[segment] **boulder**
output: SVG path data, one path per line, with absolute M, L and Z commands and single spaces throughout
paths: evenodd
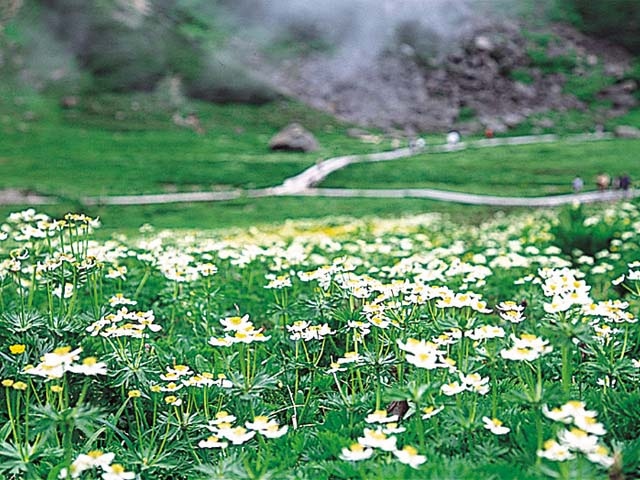
M 502 120 L 505 125 L 509 128 L 515 128 L 526 120 L 525 116 L 518 113 L 509 113 L 503 116 L 502 115 Z
M 614 132 L 615 136 L 621 138 L 636 138 L 634 139 L 640 138 L 640 129 L 636 127 L 627 125 L 622 125 L 615 127 Z
M 283 129 L 271 138 L 269 144 L 270 150 L 283 150 L 309 152 L 319 150 L 319 145 L 313 134 L 297 123 L 292 123 Z
M 480 35 L 475 37 L 474 41 L 474 45 L 477 50 L 490 52 L 494 50 L 495 47 L 493 43 L 490 38 L 484 35 Z

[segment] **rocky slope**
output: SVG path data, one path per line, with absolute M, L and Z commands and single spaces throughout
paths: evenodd
M 441 131 L 454 128 L 466 131 L 480 131 L 489 128 L 497 133 L 517 125 L 533 114 L 550 110 L 559 111 L 588 108 L 583 101 L 568 92 L 565 85 L 569 78 L 585 78 L 597 71 L 605 85 L 597 95 L 610 106 L 607 114 L 616 115 L 635 105 L 634 91 L 638 88 L 634 81 L 624 80 L 625 70 L 629 67 L 630 57 L 623 49 L 587 37 L 566 26 L 554 26 L 550 32 L 528 32 L 518 23 L 500 22 L 480 27 L 464 35 L 457 45 L 439 59 L 426 61 L 415 48 L 407 44 L 398 44 L 379 53 L 372 61 L 348 63 L 338 55 L 316 54 L 287 60 L 275 66 L 263 63 L 254 67 L 280 91 L 351 122 L 386 129 L 400 128 L 407 132 Z

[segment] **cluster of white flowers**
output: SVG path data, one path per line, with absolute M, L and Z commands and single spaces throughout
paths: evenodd
M 585 274 L 567 268 L 559 269 L 544 268 L 539 270 L 539 276 L 543 281 L 541 286 L 545 296 L 551 298 L 550 302 L 544 303 L 544 310 L 548 313 L 553 313 L 564 312 L 575 306 L 580 306 L 591 304 L 592 300 L 589 295 L 591 287 L 587 285 L 585 281 L 581 279 Z
M 426 457 L 418 454 L 417 448 L 407 445 L 401 449 L 397 449 L 397 438 L 393 435 L 405 431 L 405 427 L 400 427 L 396 422 L 399 416 L 395 415 L 389 416 L 385 410 L 376 410 L 366 418 L 367 423 L 376 423 L 380 424 L 376 429 L 364 428 L 363 436 L 358 438 L 358 441 L 353 443 L 347 448 L 343 448 L 341 452 L 340 459 L 347 461 L 358 461 L 371 458 L 376 448 L 386 452 L 390 452 L 402 463 L 417 468 L 426 461 Z
M 214 434 L 199 442 L 199 448 L 226 448 L 230 442 L 235 445 L 241 445 L 252 439 L 257 433 L 267 438 L 273 439 L 281 437 L 287 433 L 288 429 L 288 425 L 280 426 L 277 421 L 266 416 L 261 415 L 254 417 L 253 421 L 249 421 L 245 422 L 245 426 L 234 426 L 233 424 L 238 418 L 225 411 L 219 411 L 212 420 L 208 422 L 207 429 Z
M 512 301 L 503 301 L 496 306 L 499 313 L 500 318 L 514 324 L 520 323 L 525 320 L 526 317 L 523 314 L 525 306 Z
M 209 372 L 195 373 L 188 365 L 174 365 L 166 367 L 166 372 L 160 375 L 160 379 L 167 383 L 158 385 L 154 385 L 150 388 L 154 392 L 174 392 L 186 387 L 190 387 L 201 388 L 214 386 L 222 388 L 230 388 L 234 385 L 227 379 L 226 375 L 222 374 L 215 375 Z M 175 401 L 166 403 L 175 404 Z
M 321 340 L 328 335 L 332 335 L 337 333 L 329 327 L 327 323 L 320 325 L 313 325 L 306 321 L 296 321 L 291 325 L 287 325 L 286 328 L 290 334 L 290 339 L 294 341 L 303 340 L 306 342 L 313 340 Z
M 551 439 L 546 441 L 543 449 L 538 451 L 537 455 L 550 461 L 563 461 L 575 458 L 575 453 L 579 452 L 585 455 L 588 460 L 608 468 L 613 464 L 614 460 L 607 447 L 599 443 L 599 437 L 606 433 L 604 426 L 596 420 L 597 412 L 585 408 L 584 402 L 574 400 L 566 403 L 560 407 L 549 410 L 547 406 L 543 406 L 543 415 L 555 421 L 573 426 L 568 429 L 561 430 L 558 434 L 558 441 Z
M 161 330 L 162 326 L 155 323 L 155 316 L 153 310 L 143 311 L 129 311 L 126 306 L 122 306 L 116 313 L 111 313 L 104 316 L 99 320 L 90 325 L 86 330 L 91 336 L 116 337 L 122 337 L 145 338 L 149 336 L 145 331 L 157 332 Z
M 220 346 L 225 347 L 238 343 L 250 344 L 254 342 L 265 342 L 272 338 L 266 336 L 262 333 L 262 329 L 257 329 L 249 319 L 248 314 L 241 317 L 239 316 L 228 317 L 220 320 L 225 332 L 229 332 L 223 337 L 210 337 L 209 344 L 216 347 Z
M 277 276 L 273 274 L 268 274 L 264 276 L 269 280 L 268 284 L 263 288 L 268 289 L 281 289 L 292 286 L 291 277 L 288 275 L 279 275 Z
M 625 311 L 629 307 L 629 303 L 621 300 L 609 300 L 596 303 L 591 303 L 583 306 L 582 313 L 589 316 L 598 317 L 606 322 L 607 321 L 615 323 L 634 323 L 638 322 L 631 312 Z
M 440 389 L 443 394 L 447 396 L 453 396 L 463 392 L 468 391 L 484 395 L 488 393 L 490 389 L 489 384 L 489 377 L 483 377 L 477 373 L 466 375 L 461 372 L 458 372 L 460 381 L 455 381 L 447 384 L 443 384 Z
M 74 350 L 68 346 L 63 347 L 59 347 L 41 357 L 41 362 L 35 366 L 28 366 L 24 368 L 24 373 L 43 377 L 48 379 L 61 378 L 65 372 L 69 372 L 81 374 L 89 376 L 104 375 L 107 373 L 106 364 L 98 361 L 96 357 L 87 357 L 80 363 L 76 363 L 80 358 L 81 347 Z
M 58 479 L 67 479 L 70 472 L 72 478 L 79 478 L 86 471 L 98 468 L 102 470 L 102 474 L 101 478 L 104 480 L 133 480 L 136 476 L 134 472 L 128 472 L 121 464 L 113 463 L 115 457 L 115 453 L 104 453 L 98 450 L 94 450 L 84 454 L 80 454 L 71 464 L 68 471 L 65 467 L 60 471 Z
M 432 342 L 412 338 L 408 338 L 406 342 L 397 341 L 398 347 L 409 354 L 406 355 L 406 361 L 416 367 L 430 370 L 438 368 L 449 368 L 450 364 L 445 361 L 446 352 L 438 349 L 438 346 Z
M 531 361 L 535 360 L 541 356 L 552 351 L 553 347 L 549 345 L 549 341 L 531 334 L 523 333 L 518 337 L 514 335 L 510 335 L 510 338 L 513 342 L 513 346 L 509 349 L 504 349 L 500 351 L 501 356 L 505 359 L 518 361 L 523 360 Z
M 74 214 L 70 213 L 65 215 L 64 219 L 58 220 L 51 219 L 48 215 L 42 213 L 38 213 L 31 208 L 23 211 L 11 213 L 7 219 L 7 223 L 0 226 L 0 241 L 5 240 L 11 235 L 12 239 L 18 242 L 28 242 L 34 239 L 42 239 L 54 236 L 65 229 L 69 230 L 73 229 L 75 233 L 80 235 L 86 232 L 90 232 L 95 228 L 99 227 L 100 223 L 98 219 L 94 219 L 84 214 Z

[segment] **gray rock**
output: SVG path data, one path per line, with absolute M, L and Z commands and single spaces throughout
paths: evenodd
M 270 150 L 283 150 L 309 152 L 315 151 L 319 149 L 319 144 L 313 134 L 297 123 L 292 123 L 283 129 L 271 138 L 269 144 Z
M 522 115 L 518 113 L 508 113 L 502 117 L 502 120 L 507 127 L 509 128 L 513 128 L 525 121 L 525 117 Z
M 474 38 L 474 44 L 475 48 L 481 51 L 485 51 L 490 52 L 495 48 L 493 43 L 490 38 L 484 35 L 480 35 Z
M 637 104 L 637 101 L 633 94 L 636 88 L 636 84 L 634 80 L 629 80 L 612 85 L 599 92 L 598 97 L 604 100 L 608 100 L 612 102 L 614 108 L 624 110 L 632 108 Z
M 514 87 L 514 91 L 518 96 L 529 100 L 534 99 L 537 95 L 536 88 L 532 85 L 528 85 L 521 82 L 515 82 L 513 86 Z
M 627 125 L 622 125 L 615 127 L 614 132 L 615 136 L 621 138 L 632 138 L 636 139 L 640 138 L 640 129 L 636 127 Z

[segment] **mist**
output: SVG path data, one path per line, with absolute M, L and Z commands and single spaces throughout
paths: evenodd
M 346 67 L 367 63 L 381 52 L 406 36 L 407 26 L 417 36 L 425 32 L 432 44 L 422 46 L 436 53 L 457 40 L 467 30 L 486 15 L 478 15 L 479 9 L 486 10 L 487 1 L 473 0 L 322 0 L 315 1 L 305 0 L 241 0 L 227 5 L 227 11 L 234 26 L 237 36 L 253 43 L 255 48 L 259 49 L 268 43 L 282 39 L 324 46 L 322 53 L 338 59 Z M 414 42 L 420 42 L 420 38 L 414 38 Z

